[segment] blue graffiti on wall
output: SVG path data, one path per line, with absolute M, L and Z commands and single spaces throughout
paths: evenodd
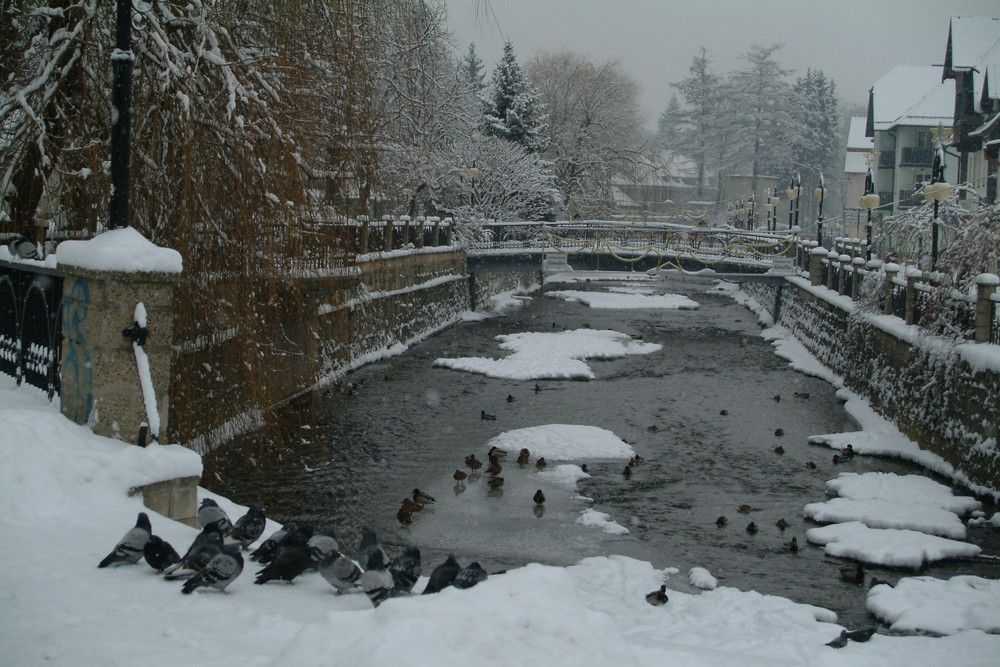
M 89 281 L 79 276 L 74 282 L 69 294 L 64 303 L 63 316 L 63 331 L 69 342 L 67 353 L 63 361 L 62 371 L 64 378 L 72 377 L 73 396 L 67 394 L 64 380 L 62 398 L 63 412 L 79 423 L 91 419 L 94 406 L 93 383 L 93 367 L 92 358 L 82 326 L 86 320 L 90 305 L 90 296 Z

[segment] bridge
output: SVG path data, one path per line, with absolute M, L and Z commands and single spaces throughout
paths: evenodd
M 482 226 L 482 238 L 469 248 L 468 265 L 470 273 L 506 270 L 539 271 L 564 262 L 570 269 L 593 270 L 630 270 L 639 271 L 673 269 L 683 272 L 697 272 L 711 268 L 718 278 L 769 282 L 782 279 L 774 275 L 762 275 L 773 269 L 789 273 L 796 253 L 797 236 L 789 233 L 707 228 L 673 223 L 602 221 L 589 220 L 551 223 L 487 223 Z

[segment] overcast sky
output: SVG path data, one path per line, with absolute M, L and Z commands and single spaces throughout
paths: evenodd
M 616 60 L 642 87 L 642 106 L 651 128 L 674 92 L 670 84 L 687 76 L 692 57 L 701 46 L 707 48 L 717 74 L 726 74 L 744 66 L 739 56 L 753 45 L 785 44 L 776 54 L 783 66 L 801 77 L 807 68 L 821 69 L 836 82 L 839 94 L 845 101 L 865 103 L 870 85 L 897 64 L 942 64 L 945 53 L 950 16 L 1000 16 L 1000 4 L 995 0 L 493 0 L 440 0 L 447 7 L 449 25 L 462 54 L 473 41 L 489 76 L 502 51 L 503 40 L 510 40 L 522 65 L 541 50 L 553 52 L 565 49 L 586 54 L 597 60 Z

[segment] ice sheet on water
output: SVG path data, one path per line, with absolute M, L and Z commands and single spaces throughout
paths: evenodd
M 806 535 L 808 542 L 823 546 L 826 553 L 832 556 L 854 559 L 865 563 L 893 567 L 919 568 L 925 563 L 954 558 L 976 557 L 981 551 L 979 546 L 972 544 L 926 534 L 911 530 L 870 528 L 859 522 L 847 522 L 809 529 Z

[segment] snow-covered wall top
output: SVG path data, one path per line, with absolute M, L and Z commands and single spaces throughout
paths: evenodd
M 113 271 L 137 273 L 181 273 L 183 269 L 183 258 L 177 250 L 155 246 L 138 231 L 130 226 L 106 231 L 89 240 L 83 241 L 65 241 L 59 244 L 56 253 L 58 265 L 70 265 L 86 269 L 101 271 Z

